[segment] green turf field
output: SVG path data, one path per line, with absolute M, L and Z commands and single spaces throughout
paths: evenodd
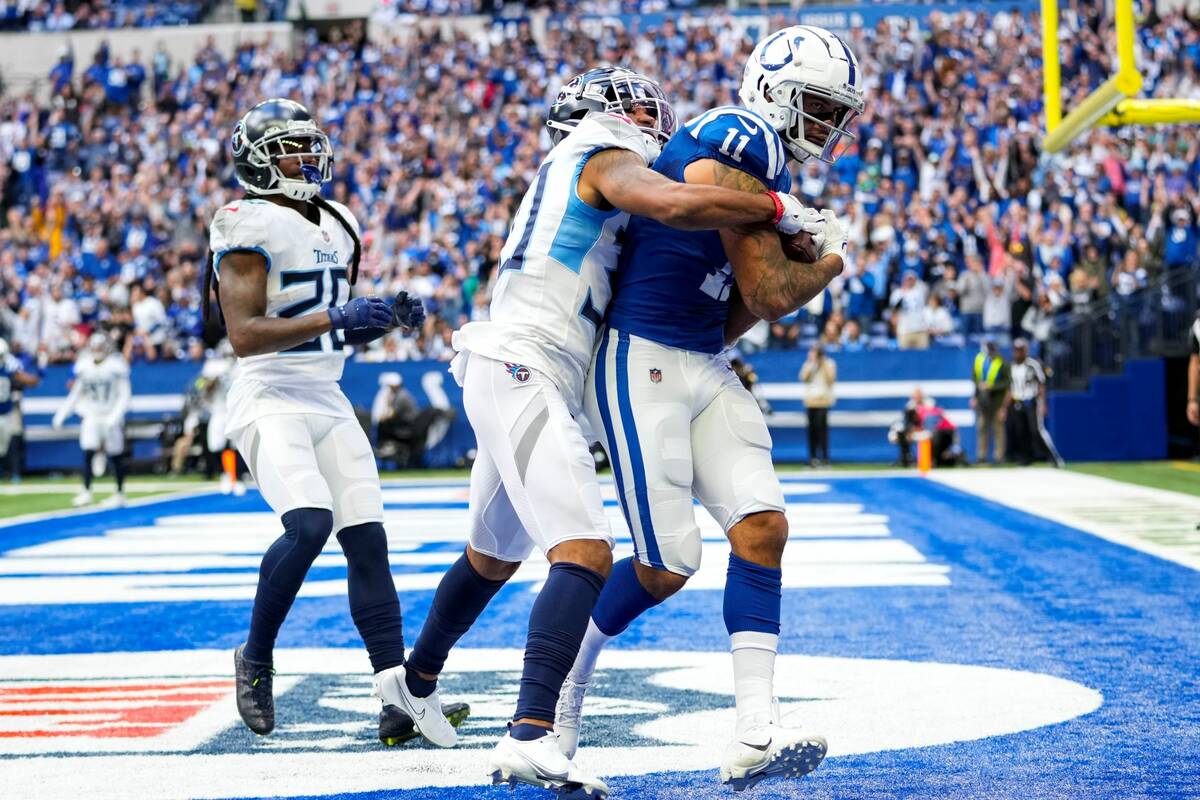
M 1068 466 L 1075 471 L 1149 487 L 1174 491 L 1194 495 L 1200 495 L 1200 464 L 1182 461 L 1157 461 L 1153 462 L 1095 462 Z
M 1069 465 L 1071 470 L 1141 485 L 1200 496 L 1200 464 L 1176 461 L 1152 462 L 1100 462 Z M 0 519 L 28 514 L 71 509 L 71 501 L 80 488 L 78 476 L 67 476 L 58 478 L 28 478 L 21 485 L 0 484 Z M 148 476 L 131 478 L 127 486 L 127 499 L 133 500 L 216 485 L 197 477 Z M 430 470 L 417 472 L 383 472 L 382 479 L 417 478 L 466 478 L 469 470 Z M 871 471 L 889 469 L 885 464 L 835 464 L 834 471 Z M 96 500 L 99 504 L 109 497 L 114 487 L 110 481 L 102 479 L 96 483 Z M 799 465 L 779 465 L 780 472 L 801 473 L 810 471 L 807 467 Z

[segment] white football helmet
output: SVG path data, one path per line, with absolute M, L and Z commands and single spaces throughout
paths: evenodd
M 802 25 L 788 27 L 771 34 L 756 45 L 745 67 L 739 97 L 744 106 L 767 120 L 779 134 L 792 156 L 801 162 L 813 155 L 828 164 L 836 161 L 841 152 L 840 143 L 854 141 L 855 137 L 849 130 L 850 122 L 863 111 L 862 73 L 856 58 L 842 39 L 825 29 Z M 806 123 L 816 123 L 825 129 L 823 141 L 810 139 L 805 132 Z
M 88 340 L 87 346 L 94 360 L 98 363 L 102 361 L 113 352 L 113 343 L 109 336 L 100 332 L 96 332 L 91 335 Z

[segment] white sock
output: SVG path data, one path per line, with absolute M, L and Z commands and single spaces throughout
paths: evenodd
M 773 675 L 779 635 L 748 631 L 743 631 L 731 634 L 736 712 L 737 716 L 736 733 L 740 734 L 753 727 L 771 722 L 773 715 Z
M 588 627 L 581 644 L 579 652 L 568 677 L 577 683 L 589 683 L 595 668 L 597 659 L 601 651 L 613 637 L 606 635 L 596 626 L 594 621 L 589 617 Z

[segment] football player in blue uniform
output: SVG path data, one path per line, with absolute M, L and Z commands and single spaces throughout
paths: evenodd
M 26 371 L 20 360 L 11 353 L 7 342 L 0 338 L 0 461 L 7 454 L 11 456 L 7 461 L 10 467 L 10 476 L 13 482 L 19 482 L 20 474 L 20 454 L 14 444 L 14 440 L 19 434 L 21 427 L 20 412 L 14 395 L 24 388 L 36 386 L 41 380 L 37 375 Z M 9 453 L 11 446 L 14 452 Z
M 678 227 L 701 229 L 761 222 L 794 234 L 811 212 L 796 199 L 760 189 L 751 193 L 671 181 L 648 168 L 675 127 L 673 112 L 657 82 L 620 68 L 604 67 L 579 75 L 561 89 L 547 119 L 556 145 L 545 157 L 515 216 L 494 281 L 488 320 L 471 322 L 455 333 L 452 373 L 463 389 L 463 402 L 479 446 L 471 477 L 469 545 L 441 580 L 422 631 L 410 655 L 402 690 L 418 700 L 433 691 L 449 651 L 536 546 L 550 561 L 549 574 L 530 613 L 524 667 L 512 726 L 492 751 L 487 764 L 494 781 L 538 785 L 563 795 L 601 799 L 608 787 L 562 754 L 552 730 L 555 704 L 612 561 L 612 540 L 592 457 L 580 424 L 586 380 L 629 215 L 638 214 Z
M 793 311 L 819 293 L 842 270 L 846 236 L 832 212 L 822 210 L 815 263 L 790 262 L 777 232 L 762 226 L 699 232 L 678 231 L 646 218 L 631 219 L 621 257 L 613 300 L 588 381 L 585 409 L 594 430 L 603 437 L 613 467 L 622 508 L 634 538 L 636 557 L 616 563 L 596 605 L 578 658 L 561 691 L 555 722 L 564 753 L 575 754 L 583 698 L 600 649 L 639 615 L 679 590 L 699 567 L 703 545 L 691 502 L 695 496 L 721 525 L 732 544 L 723 610 L 733 655 L 737 725 L 721 766 L 721 779 L 739 791 L 769 776 L 802 776 L 816 767 L 827 752 L 824 738 L 782 726 L 773 692 L 773 670 L 780 630 L 781 560 L 788 534 L 784 498 L 771 461 L 771 439 L 756 401 L 740 382 L 722 351 L 759 318 L 774 319 Z M 740 95 L 744 107 L 716 107 L 688 122 L 668 143 L 653 168 L 673 180 L 783 193 L 789 191 L 788 159 L 835 161 L 853 118 L 863 110 L 862 80 L 856 59 L 843 41 L 826 30 L 794 25 L 760 41 L 745 68 Z

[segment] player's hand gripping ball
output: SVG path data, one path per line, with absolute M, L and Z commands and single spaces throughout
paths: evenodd
M 819 251 L 812 235 L 807 232 L 802 231 L 791 235 L 780 233 L 780 241 L 784 254 L 792 261 L 804 263 L 814 263 L 819 260 Z

